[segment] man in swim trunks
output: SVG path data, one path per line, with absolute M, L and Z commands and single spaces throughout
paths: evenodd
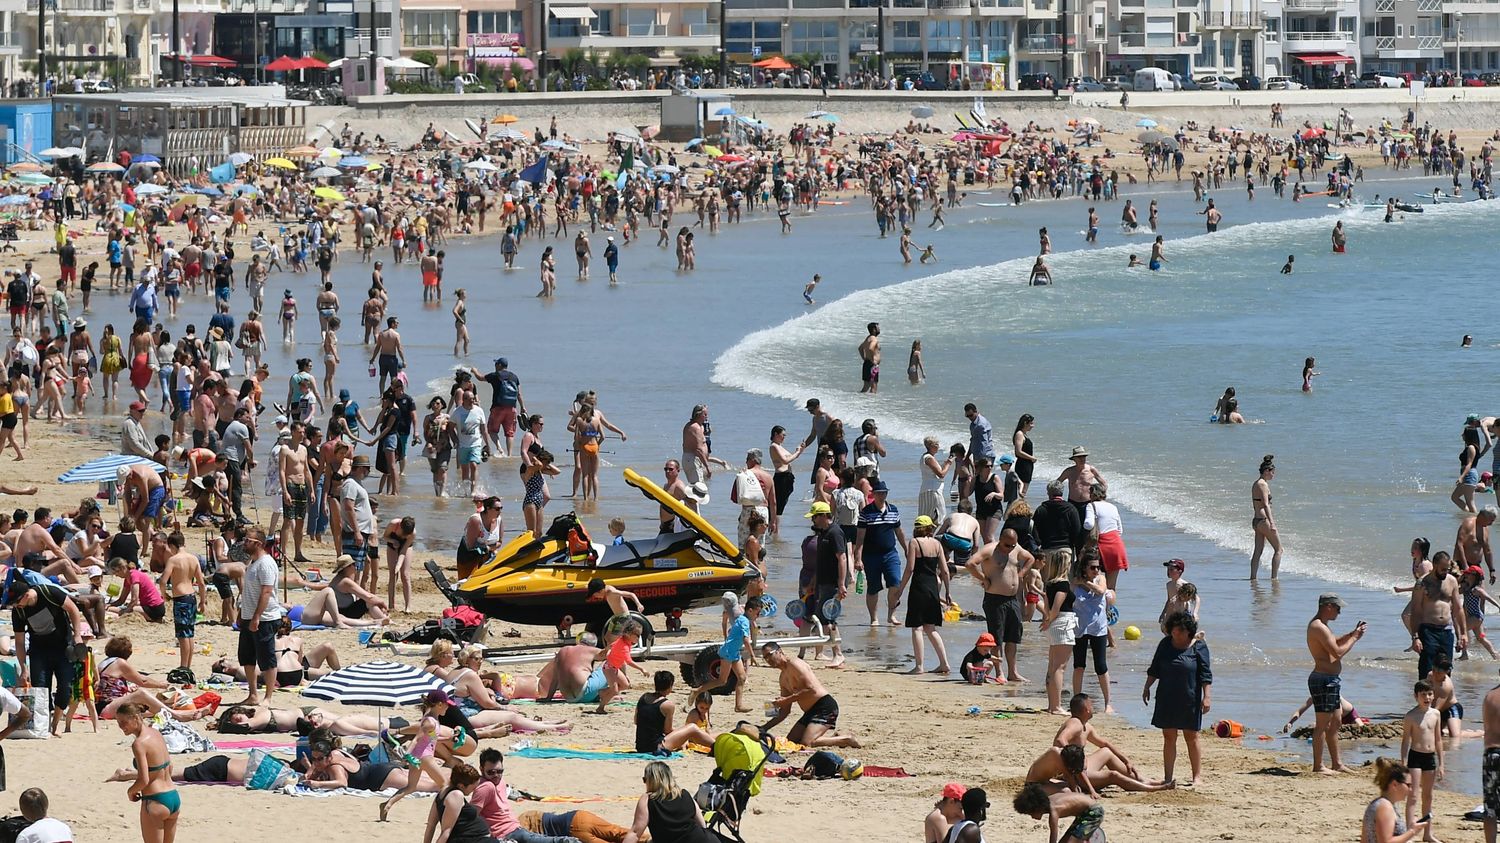
M 1483 700 L 1482 711 L 1484 746 L 1482 769 L 1482 785 L 1484 808 L 1484 830 L 1486 843 L 1496 843 L 1497 821 L 1500 821 L 1500 684 L 1488 690 Z
M 125 510 L 140 526 L 142 536 L 141 545 L 146 546 L 151 531 L 158 525 L 167 496 L 167 491 L 159 474 L 144 465 L 134 465 L 121 468 L 117 473 L 117 485 L 125 502 Z
M 599 695 L 606 683 L 602 663 L 596 669 L 594 662 L 601 649 L 589 643 L 564 646 L 556 653 L 552 661 L 538 673 L 538 682 L 542 692 L 539 699 L 548 700 L 559 691 L 569 703 L 593 703 L 598 701 Z M 592 636 L 586 636 L 584 640 L 588 641 Z
M 1482 560 L 1488 568 L 1490 583 L 1495 585 L 1496 573 L 1490 541 L 1489 529 L 1500 515 L 1500 511 L 1493 506 L 1486 506 L 1476 514 L 1464 517 L 1458 529 L 1453 554 L 1453 564 L 1461 570 L 1479 564 Z
M 393 379 L 405 368 L 406 361 L 400 335 L 397 329 L 399 322 L 397 317 L 387 317 L 387 328 L 376 335 L 373 349 L 369 358 L 369 363 L 378 363 L 378 391 L 382 393 L 386 390 L 387 378 Z
M 1341 680 L 1342 660 L 1366 631 L 1366 624 L 1361 620 L 1351 632 L 1336 637 L 1330 627 L 1331 621 L 1337 618 L 1345 603 L 1336 593 L 1324 593 L 1319 596 L 1317 613 L 1307 626 L 1306 642 L 1315 664 L 1308 678 L 1308 685 L 1316 717 L 1313 738 L 1313 772 L 1328 774 L 1347 771 L 1340 759 L 1337 739 L 1341 706 Z M 1329 754 L 1329 768 L 1323 767 L 1323 751 L 1325 744 Z
M 780 671 L 779 685 L 781 694 L 772 702 L 778 713 L 761 727 L 766 732 L 783 721 L 791 714 L 793 702 L 805 712 L 788 733 L 788 740 L 809 747 L 840 747 L 859 748 L 860 744 L 852 735 L 834 735 L 839 713 L 838 703 L 816 677 L 809 665 L 801 659 L 787 654 L 775 642 L 766 642 L 761 649 L 766 665 Z
M 179 653 L 179 667 L 191 671 L 196 616 L 199 605 L 206 605 L 206 582 L 197 556 L 184 550 L 185 538 L 181 532 L 175 530 L 165 538 L 171 553 L 167 558 L 159 581 L 162 591 L 170 594 L 175 635 Z
M 989 633 L 1003 645 L 1007 681 L 1023 682 L 1028 680 L 1018 673 L 1017 648 L 1023 637 L 1021 592 L 1023 576 L 1036 564 L 1033 555 L 1019 545 L 1019 537 L 1014 529 L 1005 529 L 996 542 L 984 546 L 971 557 L 965 567 L 981 584 L 984 590 L 983 608 Z
M 879 322 L 872 322 L 867 325 L 867 336 L 861 343 L 859 347 L 859 353 L 862 360 L 862 384 L 861 393 L 869 393 L 873 394 L 878 392 L 879 367 L 881 359 Z
M 1412 649 L 1419 654 L 1418 669 L 1419 678 L 1427 675 L 1434 659 L 1444 656 L 1451 661 L 1455 647 L 1460 651 L 1465 649 L 1467 636 L 1466 617 L 1462 604 L 1462 597 L 1456 578 L 1451 575 L 1451 558 L 1447 553 L 1439 551 L 1432 559 L 1433 569 L 1416 583 L 1412 601 L 1412 620 L 1414 627 Z

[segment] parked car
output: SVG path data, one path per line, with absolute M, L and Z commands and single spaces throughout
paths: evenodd
M 1482 78 L 1481 74 L 1474 72 L 1468 72 L 1463 74 L 1463 85 L 1466 87 L 1483 87 L 1490 84 Z
M 917 90 L 934 91 L 947 90 L 948 86 L 945 80 L 936 77 L 930 72 L 924 72 L 913 78 L 914 85 Z
M 1355 87 L 1360 88 L 1400 88 L 1404 86 L 1404 80 L 1398 76 L 1378 71 L 1368 71 L 1361 74 Z
M 1177 90 L 1186 91 L 1196 91 L 1201 90 L 1200 86 L 1193 80 L 1191 76 L 1184 76 L 1174 73 L 1171 76 Z
M 1103 92 L 1107 90 L 1098 80 L 1090 76 L 1074 77 L 1069 79 L 1066 86 L 1071 88 L 1076 92 Z
M 114 83 L 107 79 L 85 79 L 82 83 L 82 89 L 84 93 L 108 93 L 115 92 L 117 89 Z
M 1099 80 L 1104 89 L 1111 92 L 1130 91 L 1134 90 L 1133 78 L 1128 75 L 1113 75 L 1111 76 L 1106 76 Z
M 1275 76 L 1269 77 L 1265 80 L 1265 90 L 1299 90 L 1305 87 L 1302 83 L 1289 76 Z
M 463 73 L 458 78 L 463 82 L 463 89 L 465 93 L 484 93 L 488 90 L 476 74 L 470 73 Z
M 1483 79 L 1486 86 L 1495 86 L 1500 85 L 1500 73 L 1494 72 L 1493 71 L 1481 74 L 1481 78 Z
M 1240 89 L 1228 76 L 1217 76 L 1209 75 L 1200 77 L 1196 81 L 1199 87 L 1204 90 L 1235 91 Z
M 1239 90 L 1262 90 L 1262 81 L 1260 77 L 1254 75 L 1237 77 L 1232 80 Z
M 1033 73 L 1031 74 L 1024 74 L 1018 79 L 1017 90 L 1053 90 L 1055 82 L 1049 73 Z

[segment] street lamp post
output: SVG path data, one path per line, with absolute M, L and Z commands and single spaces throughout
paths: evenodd
M 1453 14 L 1455 25 L 1455 65 L 1458 84 L 1461 88 L 1464 84 L 1461 55 L 1463 29 L 1462 31 L 1463 12 L 1458 11 Z
M 257 21 L 257 31 L 259 35 L 259 39 L 256 46 L 257 79 L 260 84 L 264 84 L 264 74 L 262 58 L 262 50 L 266 50 L 270 53 L 275 51 L 267 48 L 268 41 L 267 40 L 268 30 L 270 25 L 270 21 Z
M 720 88 L 729 88 L 727 73 L 727 0 L 720 0 L 719 11 L 718 76 Z
M 180 35 L 180 25 L 179 0 L 172 0 L 171 14 L 172 50 L 174 58 L 174 79 L 177 86 L 181 86 L 183 81 L 183 61 L 180 51 L 181 40 Z
M 451 38 L 451 31 L 448 23 L 445 20 L 444 27 L 445 59 L 445 67 L 450 66 L 451 62 L 452 43 Z
M 377 58 L 376 0 L 370 0 L 370 19 L 369 23 L 370 43 L 370 52 L 368 62 L 368 71 L 371 95 L 377 95 L 381 92 L 376 88 Z

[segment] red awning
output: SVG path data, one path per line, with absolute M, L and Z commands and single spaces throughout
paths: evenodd
M 1313 65 L 1342 65 L 1356 62 L 1354 58 L 1340 54 L 1308 54 L 1306 55 L 1294 55 L 1295 58 L 1306 64 Z
M 266 71 L 281 72 L 290 71 L 300 69 L 302 66 L 299 59 L 295 59 L 288 56 L 281 56 L 264 66 Z
M 235 67 L 239 64 L 233 60 L 210 54 L 184 57 L 184 60 L 189 64 L 199 66 L 226 67 Z

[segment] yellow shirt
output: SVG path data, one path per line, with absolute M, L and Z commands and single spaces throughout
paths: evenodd
M 0 416 L 5 416 L 10 415 L 16 412 L 14 400 L 11 393 L 6 392 L 0 395 Z

